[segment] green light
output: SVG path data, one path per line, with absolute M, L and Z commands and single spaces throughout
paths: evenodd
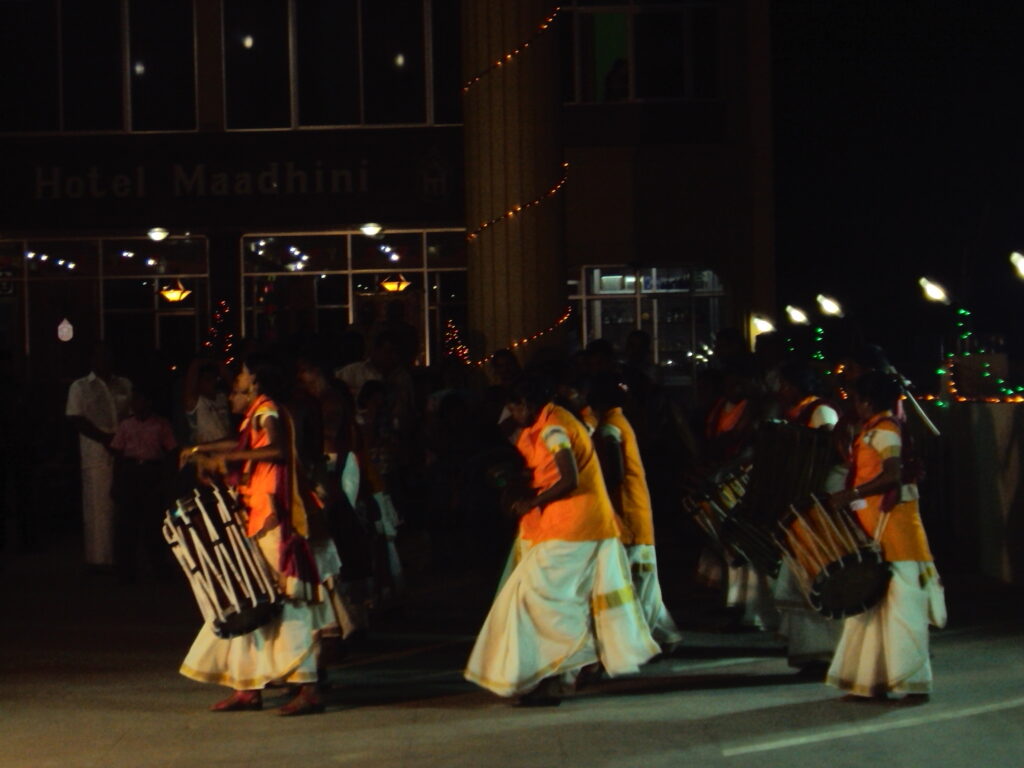
M 946 369 L 943 367 L 944 368 L 940 368 L 936 369 L 935 373 L 938 375 L 943 375 L 946 373 Z

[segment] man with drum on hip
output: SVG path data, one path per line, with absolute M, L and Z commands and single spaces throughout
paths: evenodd
M 262 689 L 272 683 L 298 686 L 294 699 L 279 710 L 280 715 L 298 715 L 323 711 L 324 706 L 317 692 L 319 643 L 321 635 L 337 628 L 337 609 L 332 595 L 325 593 L 323 581 L 341 568 L 335 547 L 329 540 L 314 553 L 309 514 L 297 489 L 298 477 L 294 430 L 288 415 L 276 399 L 283 390 L 283 379 L 272 365 L 247 363 L 237 378 L 231 398 L 232 411 L 244 414 L 239 441 L 228 440 L 196 446 L 183 452 L 205 472 L 227 475 L 226 462 L 245 462 L 239 490 L 248 514 L 246 534 L 255 541 L 277 579 L 283 598 L 281 612 L 263 626 L 245 634 L 229 638 L 219 637 L 209 623 L 203 625 L 179 671 L 190 679 L 221 684 L 235 689 L 232 695 L 210 707 L 217 712 L 262 709 Z
M 852 401 L 862 424 L 853 444 L 849 488 L 829 496 L 834 508 L 849 507 L 867 534 L 879 541 L 885 560 L 891 564 L 892 577 L 882 602 L 862 613 L 844 619 L 842 635 L 826 677 L 826 683 L 848 692 L 847 700 L 867 698 L 884 699 L 891 693 L 907 694 L 900 702 L 912 705 L 928 701 L 932 686 L 932 672 L 929 653 L 929 624 L 942 627 L 947 619 L 944 596 L 919 512 L 917 488 L 905 449 L 901 425 L 894 416 L 902 388 L 894 377 L 880 372 L 869 372 L 855 382 Z

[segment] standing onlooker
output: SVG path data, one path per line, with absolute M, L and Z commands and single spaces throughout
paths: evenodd
M 136 389 L 132 396 L 132 415 L 120 423 L 109 447 L 116 457 L 112 494 L 116 504 L 115 547 L 115 562 L 121 581 L 133 581 L 136 573 L 137 551 L 141 542 L 150 560 L 149 566 L 159 571 L 161 560 L 166 557 L 166 548 L 160 532 L 160 521 L 164 507 L 166 458 L 177 446 L 170 422 L 164 417 L 154 413 L 149 395 Z
M 70 387 L 65 412 L 80 435 L 83 519 L 84 531 L 84 558 L 87 566 L 108 567 L 114 565 L 114 505 L 111 495 L 113 471 L 113 457 L 108 448 L 119 422 L 127 416 L 132 386 L 130 381 L 113 374 L 109 350 L 100 343 L 95 349 L 90 374 L 73 382 Z
M 231 375 L 224 364 L 196 357 L 191 363 L 186 375 L 183 393 L 183 405 L 189 428 L 189 442 L 193 444 L 213 442 L 232 436 L 233 432 L 230 417 L 230 410 L 225 389 L 231 385 Z

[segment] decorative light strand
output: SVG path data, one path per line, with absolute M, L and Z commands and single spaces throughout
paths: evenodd
M 500 221 L 512 219 L 531 207 L 539 205 L 546 199 L 558 193 L 567 182 L 569 163 L 563 161 L 562 166 L 564 172 L 562 178 L 547 191 L 535 199 L 523 204 L 515 205 L 503 214 L 483 223 L 474 231 L 467 233 L 466 237 L 467 241 L 473 241 L 478 238 L 481 233 Z
M 515 48 L 499 57 L 489 66 L 465 82 L 462 89 L 463 94 L 467 93 L 472 87 L 488 74 L 504 66 L 532 45 L 552 24 L 560 12 L 560 6 L 555 6 L 550 14 L 542 22 L 538 23 L 536 30 L 530 38 Z
M 234 339 L 234 334 L 229 331 L 223 330 L 223 325 L 231 311 L 229 303 L 225 300 L 221 300 L 213 314 L 213 324 L 208 328 L 207 339 L 203 343 L 203 348 L 213 351 L 216 342 L 220 342 L 220 352 L 223 356 L 224 365 L 230 365 L 236 360 L 233 355 Z
M 491 361 L 495 357 L 493 353 L 477 360 L 471 359 L 469 348 L 462 339 L 461 332 L 453 320 L 449 319 L 446 324 L 445 337 L 444 341 L 447 354 L 456 357 L 466 364 L 480 367 Z M 513 349 L 524 346 L 555 330 L 566 322 L 572 314 L 573 309 L 571 305 L 566 307 L 564 312 L 551 326 L 510 342 L 506 348 Z

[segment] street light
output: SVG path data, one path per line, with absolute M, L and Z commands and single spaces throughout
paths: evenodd
M 774 324 L 768 319 L 764 317 L 756 315 L 752 317 L 752 323 L 758 334 L 769 333 L 775 330 Z
M 922 288 L 926 299 L 930 301 L 936 302 L 948 305 L 950 302 L 949 296 L 943 286 L 922 276 L 918 281 Z
M 1018 252 L 1012 252 L 1009 259 L 1017 271 L 1019 277 L 1024 278 L 1024 255 Z
M 824 314 L 829 316 L 840 317 L 844 315 L 840 304 L 833 298 L 823 294 L 818 294 L 816 298 L 820 311 Z
M 801 325 L 809 324 L 809 319 L 805 311 L 792 305 L 787 305 L 785 308 L 789 321 L 794 324 Z
M 159 242 L 167 238 L 169 234 L 168 230 L 162 227 L 153 227 L 147 233 L 147 235 L 152 241 Z
M 368 222 L 363 224 L 359 227 L 360 231 L 367 237 L 375 237 L 382 231 L 383 227 L 379 223 L 373 222 Z

